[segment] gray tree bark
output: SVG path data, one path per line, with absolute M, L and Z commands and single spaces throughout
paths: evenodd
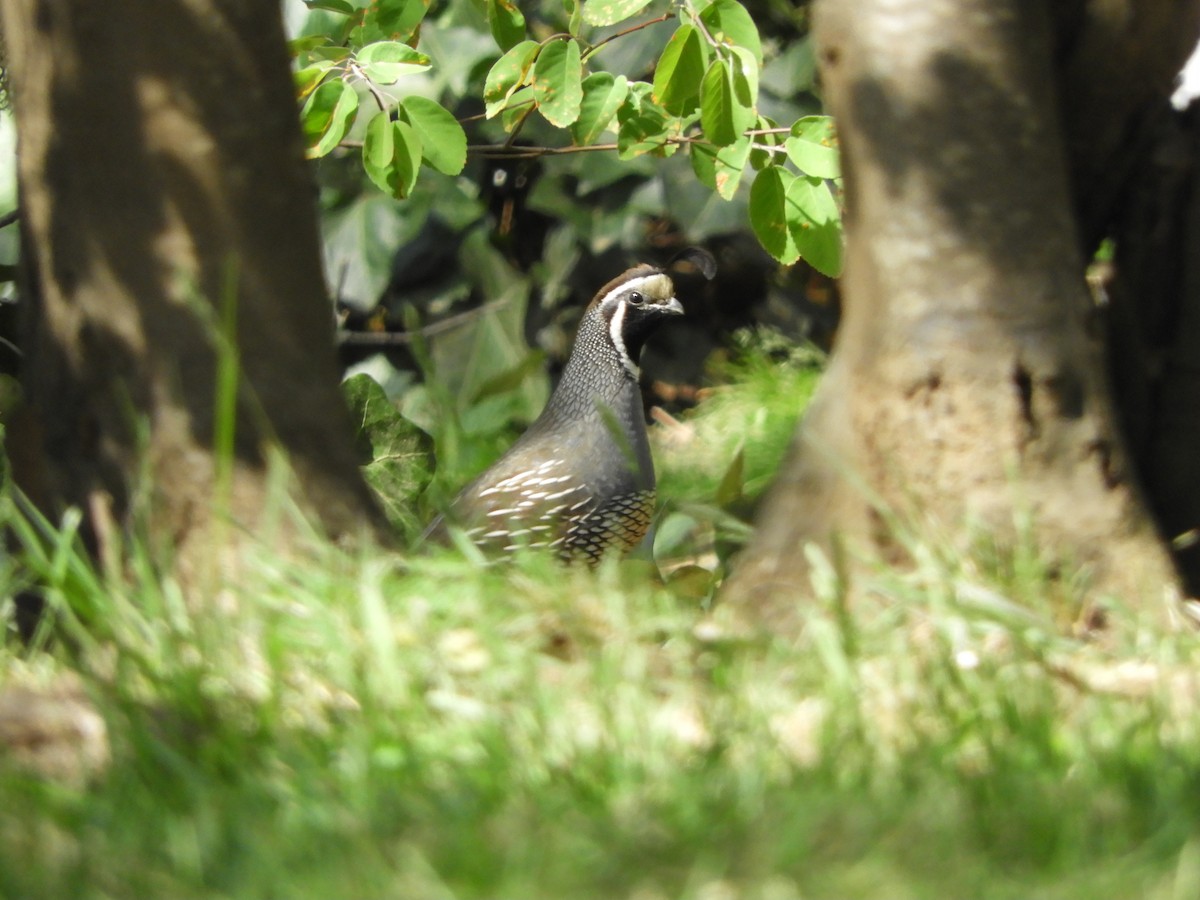
M 979 540 L 1010 547 L 1018 540 L 1034 540 L 1051 572 L 1085 568 L 1095 597 L 1112 594 L 1152 615 L 1170 616 L 1177 591 L 1176 573 L 1147 509 L 1119 432 L 1106 376 L 1101 315 L 1086 288 L 1084 248 L 1114 204 L 1114 166 L 1127 164 L 1127 137 L 1150 101 L 1163 97 L 1197 35 L 1197 3 L 1038 3 L 1031 0 L 817 0 L 815 30 L 826 100 L 838 123 L 845 175 L 847 261 L 843 285 L 844 316 L 831 362 L 758 523 L 758 532 L 726 587 L 726 599 L 744 604 L 778 627 L 794 624 L 799 601 L 810 591 L 803 545 L 812 542 L 847 560 L 903 562 L 906 553 L 896 524 L 963 553 Z M 1062 609 L 1066 622 L 1085 611 Z M 1145 42 L 1171 33 L 1151 51 Z M 1129 69 L 1106 68 L 1114 57 Z
M 333 354 L 332 323 L 322 279 L 312 188 L 305 163 L 277 0 L 135 0 L 114 4 L 82 0 L 6 0 L 0 9 L 19 138 L 19 171 L 30 311 L 23 378 L 38 424 L 41 472 L 26 472 L 26 487 L 54 508 L 75 504 L 90 513 L 93 537 L 102 542 L 107 528 L 131 524 L 187 561 L 222 553 L 207 546 L 217 522 L 235 524 L 219 533 L 234 542 L 264 526 L 272 503 L 269 472 L 273 446 L 282 450 L 290 465 L 294 495 L 334 535 L 381 527 L 381 518 L 357 468 Z M 224 433 L 216 383 L 232 358 L 239 364 L 231 458 L 213 450 Z

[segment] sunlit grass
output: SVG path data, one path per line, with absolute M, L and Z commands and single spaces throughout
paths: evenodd
M 63 540 L 38 565 L 60 623 L 39 651 L 8 641 L 0 651 L 0 694 L 56 690 L 94 708 L 107 733 L 107 757 L 86 758 L 48 778 L 36 774 L 37 755 L 0 755 L 0 897 L 625 898 L 717 898 L 1193 897 L 1200 888 L 1200 724 L 1193 634 L 1162 634 L 1136 622 L 1101 646 L 1071 639 L 1042 613 L 1012 601 L 1038 592 L 1037 570 L 955 558 L 914 542 L 910 571 L 879 570 L 854 610 L 845 610 L 837 578 L 828 570 L 795 635 L 770 635 L 748 630 L 734 610 L 699 602 L 637 560 L 583 573 L 531 556 L 505 566 L 479 566 L 448 550 L 411 559 L 314 543 L 287 561 L 263 550 L 241 576 L 200 607 L 142 566 L 105 579 L 90 570 Z M 674 478 L 689 503 L 714 498 L 747 420 L 768 422 L 755 444 L 782 454 L 783 400 L 795 390 L 792 374 L 762 362 L 754 392 L 731 387 L 689 421 L 699 442 L 658 449 L 665 493 Z M 12 588 L 18 570 L 0 569 Z

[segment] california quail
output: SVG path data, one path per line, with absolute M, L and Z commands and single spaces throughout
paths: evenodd
M 638 361 L 644 341 L 665 317 L 684 313 L 670 277 L 660 268 L 640 264 L 605 285 L 586 308 L 560 382 L 537 420 L 498 461 L 464 489 L 451 505 L 446 517 L 485 548 L 512 550 L 523 546 L 552 548 L 566 560 L 582 560 L 594 566 L 608 549 L 626 551 L 636 546 L 647 532 L 654 508 L 655 480 L 638 381 Z M 444 527 L 439 520 L 429 529 L 432 533 Z

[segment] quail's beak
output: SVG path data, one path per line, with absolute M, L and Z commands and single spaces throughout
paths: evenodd
M 662 305 L 661 311 L 666 314 L 672 314 L 683 315 L 685 311 L 681 303 L 675 297 L 671 297 L 668 302 Z

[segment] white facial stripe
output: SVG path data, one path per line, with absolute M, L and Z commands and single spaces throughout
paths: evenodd
M 625 292 L 643 287 L 648 284 L 662 279 L 666 276 L 660 273 L 656 273 L 650 275 L 638 277 L 625 282 L 615 288 L 603 297 L 600 302 L 600 306 L 607 304 L 617 296 Z
M 620 357 L 625 368 L 637 379 L 640 374 L 638 368 L 631 359 L 627 351 L 622 334 L 623 326 L 627 308 L 627 304 L 621 301 L 614 311 L 610 320 L 610 338 Z M 607 296 L 604 302 L 609 301 Z

